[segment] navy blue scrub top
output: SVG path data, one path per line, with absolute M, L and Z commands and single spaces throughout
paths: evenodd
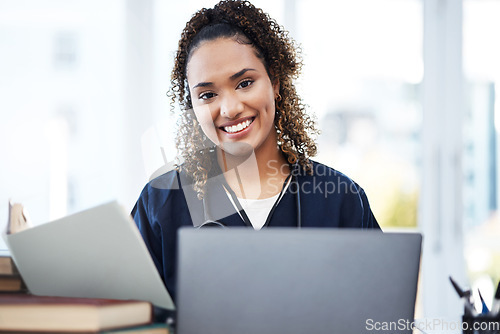
M 292 172 L 297 183 L 289 186 L 276 207 L 269 221 L 268 227 L 297 227 L 297 219 L 296 190 L 300 190 L 301 227 L 359 228 L 364 229 L 381 229 L 370 208 L 366 194 L 361 187 L 345 175 L 329 167 L 313 161 L 313 174 L 310 175 L 300 168 L 295 168 Z M 198 226 L 204 222 L 205 217 L 202 201 L 197 198 L 190 179 L 182 171 L 172 170 L 150 181 L 144 188 L 132 211 L 132 215 L 150 252 L 157 269 L 174 301 L 176 296 L 176 272 L 177 229 L 182 226 Z M 247 226 L 235 209 L 217 177 L 209 178 L 207 185 L 206 199 L 218 199 L 209 202 L 210 212 L 216 213 L 216 220 L 228 226 Z

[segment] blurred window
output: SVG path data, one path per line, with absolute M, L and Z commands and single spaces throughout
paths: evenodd
M 463 29 L 464 39 L 464 73 L 466 81 L 466 119 L 464 133 L 464 225 L 466 232 L 465 251 L 468 275 L 475 288 L 480 288 L 488 304 L 500 278 L 500 233 L 499 198 L 498 194 L 499 186 L 498 167 L 500 116 L 500 108 L 498 103 L 500 82 L 500 43 L 498 43 L 498 33 L 500 29 L 500 0 L 465 0 Z

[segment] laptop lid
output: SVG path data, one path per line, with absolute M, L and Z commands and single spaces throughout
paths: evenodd
M 257 231 L 242 229 L 181 229 L 179 233 L 177 323 L 177 334 L 212 333 L 264 334 L 343 333 L 411 333 L 416 295 L 422 239 L 420 234 L 396 234 L 373 231 L 326 229 L 296 229 L 280 228 Z M 389 330 L 383 331 L 384 324 L 392 326 Z
M 110 202 L 43 225 L 39 225 L 17 233 L 5 236 L 7 244 L 17 267 L 30 292 L 37 295 L 119 299 L 133 299 L 149 301 L 158 306 L 169 309 L 174 308 L 171 298 L 163 283 L 137 227 L 128 213 L 115 202 Z

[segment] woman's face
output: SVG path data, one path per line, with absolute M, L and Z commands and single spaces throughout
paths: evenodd
M 276 132 L 274 127 L 275 107 L 275 99 L 279 90 L 279 83 L 272 84 L 263 62 L 257 57 L 255 49 L 251 45 L 241 44 L 231 38 L 220 38 L 215 40 L 203 42 L 198 48 L 194 50 L 187 65 L 187 76 L 193 108 L 196 116 L 206 136 L 228 154 L 239 156 L 247 155 L 253 152 L 258 156 L 263 153 L 275 154 L 277 145 Z

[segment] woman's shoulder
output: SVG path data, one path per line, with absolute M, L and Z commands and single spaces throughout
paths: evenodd
M 347 177 L 347 176 L 338 170 L 334 168 L 314 160 L 310 160 L 314 174 L 325 176 L 338 176 Z
M 173 168 L 151 179 L 144 187 L 140 195 L 139 201 L 146 203 L 148 207 L 164 206 L 168 203 L 175 206 L 184 206 L 186 201 L 195 202 L 197 199 L 196 193 L 193 187 L 193 183 L 192 179 L 180 165 Z
M 333 168 L 321 163 L 315 161 L 311 161 L 312 172 L 301 177 L 299 183 L 301 193 L 309 196 L 304 196 L 304 202 L 307 202 L 315 208 L 314 212 L 319 214 L 317 220 L 321 220 L 320 216 L 326 212 L 328 217 L 338 217 L 338 224 L 333 226 L 346 227 L 380 228 L 371 210 L 367 196 L 363 188 L 345 174 Z
M 179 177 L 180 171 L 179 167 L 175 167 L 159 175 L 151 177 L 149 181 L 146 186 L 146 188 L 162 190 L 171 189 L 179 189 Z
M 187 195 L 193 197 L 189 191 L 189 185 L 183 183 L 183 179 L 186 174 L 182 168 L 176 167 L 154 177 L 145 185 L 132 211 L 135 221 L 147 221 L 152 225 L 168 228 L 174 227 L 180 224 L 186 225 L 190 225 L 190 207 L 187 201 Z M 179 222 L 170 223 L 177 220 Z
M 355 181 L 345 174 L 335 169 L 317 161 L 310 160 L 311 164 L 311 169 L 308 173 L 305 169 L 301 168 L 297 171 L 301 188 L 312 191 L 314 193 L 319 193 L 328 197 L 333 194 L 344 195 L 357 195 L 355 196 L 364 195 L 364 191 Z
M 334 180 L 341 181 L 350 182 L 355 183 L 351 178 L 342 172 L 336 169 L 322 163 L 310 159 L 311 172 L 308 172 L 301 168 L 299 173 L 303 174 L 305 176 Z
M 183 198 L 184 197 L 183 193 L 185 188 L 189 182 L 185 172 L 183 172 L 181 167 L 176 166 L 168 170 L 150 178 L 150 179 L 143 188 L 139 198 L 146 201 L 165 201 L 169 199 L 171 200 L 178 197 Z
M 157 174 L 152 176 L 148 182 L 145 188 L 151 188 L 161 190 L 175 190 L 180 189 L 181 184 L 188 184 L 193 183 L 191 179 L 186 173 L 182 165 L 175 165 Z

